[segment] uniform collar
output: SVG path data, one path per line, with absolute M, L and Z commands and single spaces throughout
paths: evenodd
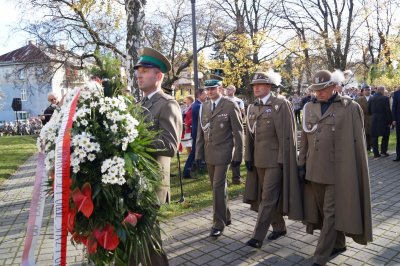
M 146 96 L 148 97 L 146 98 L 151 99 L 152 96 L 161 91 L 161 87 L 160 89 L 158 89 L 151 93 Z
M 212 106 L 214 102 L 216 107 L 222 98 L 222 95 L 220 95 L 220 97 L 216 100 L 215 101 L 211 100 L 211 104 Z
M 271 95 L 271 91 L 270 93 L 268 93 L 265 97 L 261 98 L 260 99 L 263 105 L 265 105 L 268 101 Z

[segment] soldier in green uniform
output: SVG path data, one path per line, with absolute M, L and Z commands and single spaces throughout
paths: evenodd
M 251 83 L 256 101 L 248 107 L 247 116 L 247 127 L 245 147 L 245 161 L 248 174 L 246 181 L 246 190 L 244 198 L 245 203 L 252 199 L 259 202 L 257 221 L 252 237 L 246 244 L 252 247 L 260 248 L 271 224 L 274 230 L 268 236 L 268 240 L 274 240 L 286 234 L 286 227 L 283 215 L 287 214 L 291 219 L 302 220 L 302 206 L 300 182 L 297 175 L 296 146 L 296 127 L 293 110 L 289 101 L 282 97 L 271 92 L 272 85 L 279 85 L 281 80 L 280 75 L 272 71 L 255 73 Z
M 231 215 L 228 207 L 227 184 L 227 171 L 230 164 L 234 167 L 241 164 L 243 152 L 243 131 L 242 120 L 239 108 L 236 104 L 222 96 L 219 90 L 222 85 L 222 80 L 205 80 L 205 85 L 210 101 L 203 103 L 199 115 L 199 122 L 196 147 L 196 161 L 203 160 L 207 163 L 207 168 L 213 192 L 213 225 L 209 236 L 218 237 L 222 234 L 224 227 L 231 223 Z
M 345 235 L 351 236 L 355 242 L 365 245 L 372 240 L 372 225 L 371 212 L 370 185 L 363 119 L 363 113 L 361 107 L 348 96 L 342 96 L 336 92 L 345 78 L 337 71 L 333 72 L 322 70 L 316 73 L 313 78 L 313 84 L 308 88 L 316 93 L 316 99 L 304 105 L 301 145 L 299 156 L 299 177 L 305 180 L 304 189 L 304 222 L 307 226 L 307 232 L 312 234 L 314 229 L 321 229 L 313 259 L 314 265 L 325 265 L 331 257 L 346 250 Z
M 157 193 L 159 201 L 153 204 L 159 205 L 170 201 L 170 159 L 176 154 L 182 130 L 182 118 L 179 105 L 173 97 L 164 93 L 161 86 L 164 76 L 171 69 L 171 65 L 167 58 L 155 49 L 149 48 L 144 48 L 141 52 L 139 60 L 134 67 L 138 86 L 143 93 L 144 97 L 140 104 L 146 111 L 146 120 L 153 123 L 152 128 L 158 132 L 152 144 L 152 148 L 156 150 L 153 154 L 161 166 L 162 174 L 162 185 Z M 150 253 L 151 265 L 168 265 L 167 257 L 163 250 L 157 252 L 153 247 L 149 247 Z M 159 241 L 161 245 L 161 237 Z

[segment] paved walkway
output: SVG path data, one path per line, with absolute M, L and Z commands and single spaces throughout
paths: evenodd
M 161 225 L 165 233 L 163 242 L 170 261 L 170 265 L 311 265 L 311 259 L 318 236 L 306 234 L 304 226 L 300 223 L 287 220 L 288 230 L 288 235 L 273 242 L 265 241 L 262 249 L 258 250 L 245 246 L 245 242 L 250 238 L 255 222 L 256 214 L 248 209 L 248 205 L 241 203 L 243 199 L 239 198 L 230 202 L 233 221 L 232 225 L 226 228 L 223 236 L 216 240 L 208 237 L 211 224 L 211 207 L 199 212 L 178 217 Z M 400 265 L 400 163 L 392 161 L 394 154 L 387 158 L 369 159 L 371 178 L 373 227 L 374 241 L 366 246 L 360 246 L 347 237 L 347 251 L 331 260 L 327 265 Z M 0 188 L 0 265 L 20 265 L 36 164 L 34 155 L 11 177 Z M 53 240 L 52 229 L 52 207 L 51 200 L 47 199 L 46 204 L 42 229 L 37 255 L 37 265 L 52 265 Z M 82 249 L 68 246 L 68 265 L 81 265 L 84 260 Z

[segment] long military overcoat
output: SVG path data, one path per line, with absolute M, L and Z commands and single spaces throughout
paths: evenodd
M 299 165 L 314 164 L 318 161 L 315 157 L 321 157 L 333 163 L 332 173 L 324 167 L 307 166 L 306 175 L 322 176 L 328 174 L 334 174 L 335 196 L 335 229 L 343 232 L 354 239 L 357 243 L 365 245 L 372 240 L 372 223 L 371 212 L 370 183 L 363 123 L 363 114 L 361 108 L 349 98 L 337 95 L 334 101 L 323 116 L 321 113 L 321 104 L 315 101 L 307 103 L 304 108 L 303 127 L 299 160 Z M 304 206 L 305 222 L 307 226 L 307 232 L 312 234 L 314 229 L 322 228 L 322 219 L 318 214 L 318 209 L 311 188 L 311 183 L 304 185 Z M 330 119 L 327 123 L 331 128 L 334 138 L 334 147 L 332 153 L 321 147 L 316 151 L 314 147 L 317 140 L 318 125 L 322 119 Z M 306 133 L 304 128 L 311 132 Z M 307 169 L 312 169 L 311 173 Z
M 255 103 L 248 107 L 245 152 L 245 161 L 252 161 L 256 167 L 267 168 L 282 167 L 283 171 L 282 191 L 279 203 L 280 210 L 283 215 L 288 215 L 289 219 L 300 220 L 303 218 L 302 196 L 302 185 L 298 179 L 297 168 L 297 153 L 296 136 L 297 132 L 292 105 L 283 97 L 272 93 L 265 106 Z M 251 204 L 251 210 L 258 210 L 258 205 L 261 199 L 261 190 L 262 184 L 259 183 L 255 169 L 252 171 L 248 171 L 246 182 L 244 197 L 244 202 Z

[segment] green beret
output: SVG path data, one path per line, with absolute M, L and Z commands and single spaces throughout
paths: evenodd
M 205 80 L 204 85 L 205 88 L 211 87 L 215 87 L 222 86 L 222 81 L 220 80 L 215 79 L 211 79 L 209 80 Z
M 146 47 L 141 50 L 140 57 L 138 61 L 134 67 L 134 69 L 136 69 L 140 67 L 152 68 L 156 68 L 160 69 L 163 73 L 168 73 L 171 69 L 171 64 L 167 58 L 162 54 L 158 51 L 152 48 Z

